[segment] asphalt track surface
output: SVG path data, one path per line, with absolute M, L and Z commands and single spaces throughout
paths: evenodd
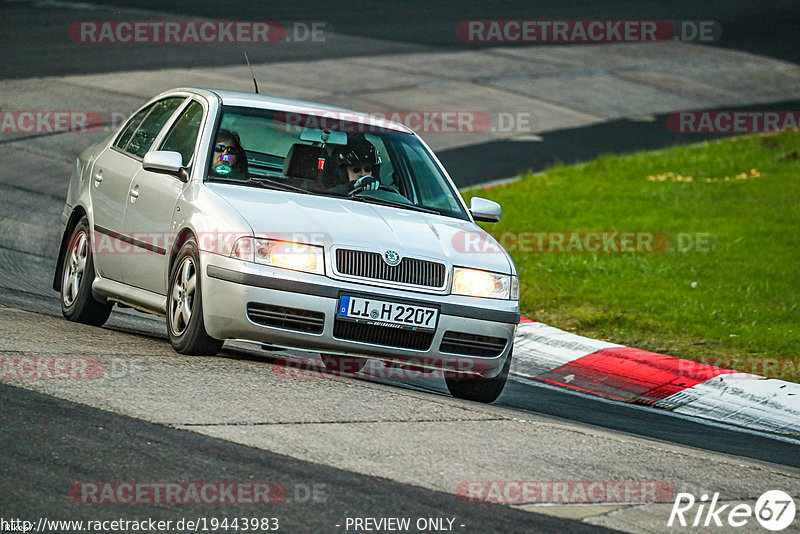
M 457 10 L 446 0 L 389 4 L 378 2 L 280 2 L 256 3 L 240 0 L 217 2 L 182 0 L 166 3 L 150 0 L 59 2 L 27 0 L 0 1 L 0 17 L 7 21 L 0 44 L 0 76 L 7 79 L 151 69 L 239 65 L 245 50 L 253 64 L 360 56 L 477 49 L 499 43 L 479 44 L 461 42 L 454 31 L 460 21 L 476 19 L 605 20 L 628 20 L 715 21 L 723 29 L 719 39 L 703 46 L 717 46 L 800 64 L 800 41 L 796 28 L 800 26 L 800 3 L 793 0 L 774 0 L 753 5 L 738 0 L 685 2 L 676 0 L 657 2 L 624 1 L 599 5 L 585 0 L 572 2 L 459 2 Z M 493 141 L 436 153 L 460 187 L 507 178 L 527 170 L 539 171 L 555 163 L 581 162 L 602 154 L 620 153 L 702 141 L 720 136 L 696 134 L 673 134 L 665 126 L 666 114 L 647 121 L 620 120 L 544 134 L 545 141 Z M 324 23 L 325 30 L 345 37 L 324 42 L 285 42 L 256 46 L 229 44 L 173 46 L 166 44 L 103 45 L 72 42 L 67 36 L 70 23 L 86 20 L 152 20 L 155 13 L 178 21 L 201 17 L 213 20 L 280 21 L 288 27 L 293 21 L 308 26 L 313 22 Z M 797 100 L 749 105 L 740 109 L 779 110 L 798 109 Z M 111 5 L 135 11 L 108 10 Z
M 760 432 L 745 431 L 734 427 L 667 413 L 658 409 L 609 401 L 516 377 L 512 377 L 495 405 L 611 430 L 661 441 L 793 467 L 800 467 L 800 456 L 797 441 Z M 27 293 L 3 288 L 0 304 L 54 316 L 60 315 L 57 295 L 46 290 Z M 112 317 L 122 321 L 112 321 L 110 328 L 149 338 L 161 339 L 167 345 L 162 319 L 131 311 L 121 314 L 117 311 Z M 448 396 L 444 381 L 418 380 L 398 381 L 375 379 L 375 382 Z M 272 365 L 282 365 L 279 361 L 265 362 L 265 357 L 256 350 L 236 351 L 234 357 Z M 32 268 L 43 270 L 40 274 L 46 276 L 48 265 L 46 260 Z
M 323 502 L 288 502 L 274 507 L 274 515 L 280 517 L 288 532 L 336 532 L 335 524 L 347 517 L 455 517 L 475 532 L 602 532 L 598 527 L 497 506 L 462 503 L 450 495 L 307 462 L 110 413 L 6 385 L 0 386 L 0 467 L 0 517 L 67 519 L 160 518 L 253 516 L 248 506 L 139 506 L 133 507 L 76 505 L 64 497 L 75 481 L 222 480 L 273 480 L 295 489 L 324 484 L 328 498 Z M 666 446 L 677 445 L 727 454 L 734 463 L 749 458 L 774 464 L 769 469 L 800 467 L 797 442 L 671 415 L 658 410 L 613 402 L 512 378 L 495 406 L 518 410 L 518 418 L 543 417 L 588 429 L 608 429 L 617 435 L 648 438 Z M 60 315 L 57 296 L 45 287 L 31 287 L 28 292 L 6 287 L 0 289 L 0 304 L 56 317 Z M 106 330 L 133 334 L 145 342 L 155 339 L 168 346 L 162 319 L 125 310 L 115 312 Z M 52 259 L 4 251 L 5 265 L 31 279 L 47 279 L 52 273 Z M 228 348 L 225 357 L 256 362 L 268 374 L 275 371 L 268 367 L 281 364 L 266 352 Z M 407 388 L 436 396 L 447 396 L 444 384 L 427 380 L 412 382 L 377 381 L 399 389 Z
M 734 427 L 672 414 L 654 408 L 609 401 L 595 397 L 512 376 L 496 405 L 644 437 L 661 441 L 794 467 L 800 467 L 799 441 L 778 437 L 761 432 L 744 431 Z M 0 287 L 0 304 L 52 316 L 60 316 L 58 296 L 48 287 L 31 287 L 29 292 L 7 287 Z M 163 319 L 154 316 L 117 308 L 108 327 L 147 338 L 159 339 L 168 344 Z M 25 270 L 31 279 L 51 279 L 54 260 L 44 257 L 32 257 L 8 250 L 5 261 L 16 270 Z M 447 396 L 447 390 L 443 381 L 419 380 L 396 381 L 376 379 L 376 382 Z M 264 353 L 257 350 L 237 351 L 237 358 L 261 362 L 265 361 Z
M 327 532 L 344 531 L 343 517 L 455 517 L 454 532 L 553 532 L 574 533 L 615 531 L 564 519 L 530 513 L 498 505 L 462 502 L 455 495 L 441 493 L 293 459 L 269 452 L 108 413 L 34 392 L 0 386 L 0 425 L 3 429 L 0 460 L 4 473 L 0 486 L 0 518 L 45 518 L 66 520 L 79 518 L 78 505 L 63 497 L 76 481 L 124 480 L 129 481 L 179 480 L 196 482 L 222 480 L 235 481 L 267 481 L 280 484 L 286 488 L 286 501 L 274 504 L 139 506 L 134 510 L 127 504 L 107 504 L 91 506 L 91 520 L 135 519 L 174 520 L 190 518 L 278 517 L 281 532 Z M 14 414 L 27 413 L 24 425 Z
M 503 393 L 495 404 L 532 413 L 544 414 L 553 417 L 662 441 L 800 468 L 800 459 L 797 440 L 784 441 L 763 433 L 751 433 L 686 417 L 666 413 L 662 410 L 602 400 L 586 394 L 578 394 L 516 377 L 509 381 Z M 444 387 L 437 392 L 446 395 Z
M 464 49 L 473 50 L 486 45 L 462 42 L 457 38 L 455 29 L 459 22 L 472 19 L 605 20 L 696 20 L 717 21 L 722 28 L 722 36 L 712 45 L 800 63 L 797 29 L 800 24 L 800 4 L 793 0 L 772 0 L 753 4 L 739 0 L 667 0 L 656 2 L 625 1 L 600 3 L 587 0 L 534 2 L 523 0 L 497 1 L 462 1 L 455 4 L 446 0 L 386 3 L 353 1 L 259 2 L 232 0 L 224 2 L 181 0 L 166 2 L 155 0 L 129 0 L 41 3 L 38 9 L 35 1 L 19 0 L 0 3 L 0 11 L 6 21 L 13 16 L 17 23 L 6 25 L 0 47 L 3 78 L 25 78 L 34 76 L 107 72 L 124 70 L 240 64 L 242 45 L 200 45 L 186 48 L 155 45 L 109 47 L 69 42 L 65 28 L 77 20 L 98 20 L 87 16 L 86 5 L 115 6 L 142 10 L 141 18 L 146 20 L 147 11 L 174 14 L 176 21 L 200 16 L 211 20 L 306 21 L 321 21 L 338 34 L 382 40 L 384 45 L 372 43 L 370 47 L 322 43 L 285 43 L 250 48 L 250 60 L 257 63 L 353 56 L 366 56 L 390 52 Z M 82 6 L 80 11 L 63 9 L 71 5 Z M 82 61 L 73 61 L 78 54 Z M 25 45 L 21 55 L 20 43 Z
M 512 376 L 501 396 L 494 404 L 523 411 L 653 439 L 667 443 L 677 444 L 794 467 L 800 467 L 799 441 L 777 437 L 761 432 L 752 432 L 721 424 L 670 414 L 658 409 L 605 400 Z M 57 295 L 44 289 L 26 293 L 3 287 L 0 293 L 0 304 L 58 317 L 60 313 Z M 117 310 L 112 316 L 110 328 L 148 338 L 160 339 L 168 345 L 163 319 L 131 311 L 122 314 Z M 448 396 L 444 381 L 418 380 L 392 381 L 376 379 L 376 382 Z M 238 351 L 237 358 L 263 362 L 265 357 L 255 351 Z M 49 276 L 48 263 L 45 258 L 40 264 L 27 266 Z
M 17 388 L 0 386 L 0 472 L 0 517 L 75 517 L 69 503 L 58 499 L 75 480 L 233 479 L 250 477 L 255 471 L 265 479 L 282 481 L 288 486 L 315 483 L 327 484 L 329 498 L 323 503 L 286 503 L 277 508 L 289 532 L 329 531 L 337 519 L 356 510 L 359 516 L 456 516 L 475 531 L 532 532 L 603 532 L 602 528 L 498 506 L 461 503 L 453 496 L 280 456 L 272 453 L 124 417 Z M 267 12 L 249 2 L 174 2 L 166 7 L 159 2 L 121 2 L 113 4 L 175 13 L 178 20 L 188 15 L 241 20 L 326 20 L 336 32 L 387 40 L 366 51 L 355 42 L 320 49 L 312 46 L 275 47 L 250 52 L 251 61 L 262 62 L 435 49 L 474 48 L 453 38 L 453 26 L 464 19 L 543 18 L 644 18 L 718 20 L 724 29 L 723 40 L 713 44 L 800 63 L 796 29 L 800 24 L 800 5 L 795 1 L 771 2 L 752 6 L 742 2 L 656 2 L 647 7 L 638 2 L 622 2 L 603 7 L 589 2 L 491 2 L 462 3 L 457 11 L 444 1 L 375 8 L 356 2 L 269 3 Z M 0 14 L 7 22 L 0 48 L 0 75 L 6 79 L 119 70 L 121 64 L 129 70 L 230 64 L 239 61 L 240 46 L 219 46 L 202 51 L 123 48 L 112 49 L 52 42 L 51 35 L 79 17 L 66 9 L 48 9 L 24 1 L 0 3 Z M 511 381 L 498 405 L 659 440 L 800 468 L 797 443 L 665 415 L 657 411 L 608 402 L 519 381 Z M 525 168 L 538 169 L 557 161 L 576 161 L 600 154 L 700 141 L 704 136 L 671 136 L 659 116 L 652 122 L 619 121 L 549 134 L 545 153 L 538 143 L 500 142 L 442 152 L 441 157 L 455 176 L 461 166 L 488 179 L 503 178 Z M 57 296 L 43 287 L 24 292 L 3 288 L 1 303 L 52 315 L 58 314 Z M 151 507 L 140 514 L 164 519 L 197 515 L 252 515 L 252 509 Z M 116 327 L 146 337 L 165 337 L 157 321 L 128 314 L 130 326 Z M 130 508 L 110 506 L 91 509 L 93 519 L 131 517 Z M 46 258 L 20 258 L 26 269 L 45 271 L 51 268 Z M 795 100 L 760 109 L 798 109 Z M 424 389 L 443 395 L 443 389 L 425 384 Z M 400 387 L 420 388 L 419 384 L 396 384 Z

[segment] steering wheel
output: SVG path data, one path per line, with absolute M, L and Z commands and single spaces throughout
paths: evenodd
M 399 195 L 399 190 L 393 186 L 385 184 L 380 184 L 377 190 L 389 191 Z M 352 197 L 368 189 L 364 186 L 358 186 L 348 193 L 348 197 Z

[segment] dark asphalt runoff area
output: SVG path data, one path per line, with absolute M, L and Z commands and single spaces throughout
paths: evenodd
M 440 151 L 436 154 L 460 188 L 514 176 L 526 171 L 540 172 L 555 164 L 567 164 L 586 161 L 602 155 L 631 153 L 637 151 L 657 149 L 682 144 L 692 144 L 731 136 L 726 134 L 680 134 L 672 133 L 667 125 L 668 114 L 660 114 L 647 121 L 624 119 L 609 121 L 583 127 L 562 130 L 541 134 L 542 141 L 525 141 L 501 140 Z M 772 111 L 795 110 L 800 109 L 800 100 L 790 100 L 782 102 L 743 106 L 726 106 L 725 111 L 744 111 L 749 110 Z

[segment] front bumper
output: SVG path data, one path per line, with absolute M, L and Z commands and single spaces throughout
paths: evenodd
M 220 339 L 238 339 L 319 352 L 366 357 L 411 364 L 422 368 L 454 370 L 482 377 L 497 376 L 511 352 L 519 317 L 518 302 L 450 295 L 440 295 L 333 280 L 324 276 L 283 270 L 241 261 L 205 252 L 201 258 L 203 313 L 206 329 L 212 337 Z M 438 325 L 430 341 L 421 348 L 406 348 L 384 344 L 381 340 L 369 342 L 343 338 L 341 322 L 335 318 L 340 293 L 371 296 L 380 299 L 412 302 L 419 305 L 438 307 L 440 311 Z M 325 319 L 318 332 L 311 332 L 283 327 L 268 326 L 255 322 L 247 312 L 250 303 L 308 311 Z M 481 338 L 506 340 L 500 353 L 488 355 L 459 354 L 447 343 L 442 347 L 443 336 L 447 331 Z

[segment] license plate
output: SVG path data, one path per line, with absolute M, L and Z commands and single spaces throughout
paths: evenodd
M 404 328 L 418 330 L 434 330 L 436 326 L 439 312 L 437 308 L 427 307 L 394 302 L 343 295 L 340 299 L 337 315 L 343 318 L 371 324 L 376 324 L 398 328 Z

